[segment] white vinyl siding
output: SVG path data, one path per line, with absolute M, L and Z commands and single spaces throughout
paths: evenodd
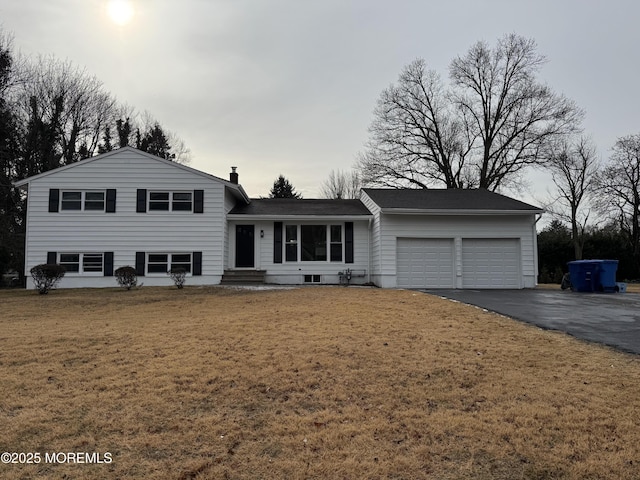
M 397 242 L 397 280 L 399 288 L 453 288 L 455 284 L 454 263 L 454 239 L 399 238 Z
M 462 239 L 462 287 L 482 289 L 493 288 L 520 288 L 521 284 L 520 271 L 520 258 L 519 239 Z
M 190 284 L 217 284 L 223 274 L 225 210 L 225 183 L 216 179 L 130 149 L 112 151 L 95 160 L 91 159 L 31 181 L 29 185 L 26 260 L 26 272 L 35 265 L 46 262 L 47 252 L 114 252 L 114 270 L 122 266 L 135 266 L 136 252 L 202 252 L 202 275 L 190 278 Z M 117 213 L 106 215 L 102 212 L 83 211 L 81 215 L 72 215 L 65 212 L 48 213 L 49 190 L 78 191 L 79 187 L 87 191 L 103 191 L 117 189 Z M 192 192 L 199 189 L 204 191 L 204 214 L 180 212 L 136 213 L 137 189 L 145 189 L 149 192 Z M 116 286 L 113 277 L 91 278 L 90 283 L 63 278 L 60 287 L 95 286 Z M 171 280 L 166 275 L 142 281 L 147 285 L 171 285 Z

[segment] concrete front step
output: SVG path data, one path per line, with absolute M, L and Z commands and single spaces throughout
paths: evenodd
M 223 284 L 264 284 L 265 274 L 265 270 L 225 270 L 221 282 Z

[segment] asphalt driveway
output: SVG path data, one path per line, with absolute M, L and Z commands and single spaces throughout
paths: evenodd
M 473 305 L 533 324 L 542 328 L 564 331 L 578 338 L 608 345 L 630 353 L 640 354 L 640 294 L 632 294 L 578 293 L 569 291 L 536 289 L 524 290 L 422 290 L 423 292 Z

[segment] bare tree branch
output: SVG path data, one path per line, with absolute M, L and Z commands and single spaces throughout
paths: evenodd
M 591 214 L 590 202 L 597 186 L 596 182 L 600 169 L 595 146 L 589 139 L 582 137 L 573 142 L 562 140 L 557 143 L 546 165 L 552 174 L 552 180 L 556 189 L 556 199 L 548 208 L 554 215 L 565 220 L 570 223 L 575 259 L 580 260 L 582 256 L 588 219 Z
M 365 183 L 373 185 L 392 184 L 422 188 L 441 185 L 450 188 L 478 187 L 494 190 L 517 179 L 520 171 L 527 166 L 545 162 L 549 144 L 566 135 L 577 131 L 583 113 L 574 103 L 535 80 L 545 58 L 539 55 L 535 41 L 511 34 L 502 38 L 493 49 L 481 41 L 472 46 L 465 56 L 454 59 L 450 67 L 451 86 L 446 88 L 437 73 L 427 70 L 423 60 L 416 60 L 403 69 L 397 82 L 383 91 L 378 102 L 370 129 L 370 139 L 358 164 Z

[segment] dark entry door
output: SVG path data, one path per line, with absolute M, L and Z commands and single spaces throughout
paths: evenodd
M 236 259 L 235 264 L 236 268 L 250 268 L 254 267 L 254 225 L 236 225 Z

